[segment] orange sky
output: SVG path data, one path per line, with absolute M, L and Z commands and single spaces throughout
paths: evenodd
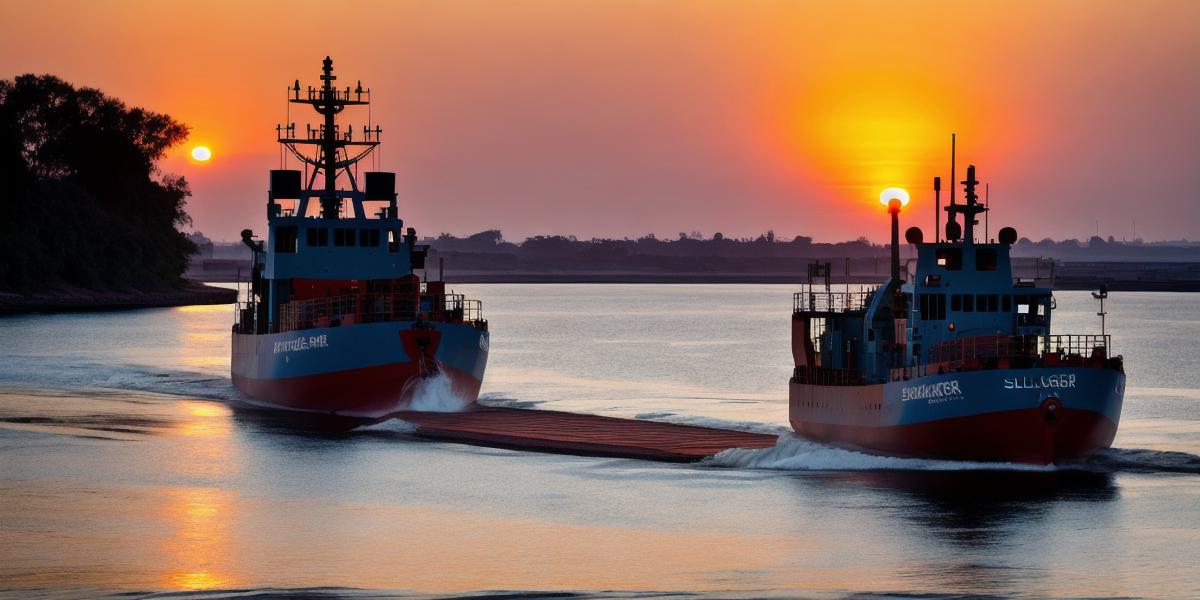
M 333 19 L 321 19 L 322 2 L 43 2 L 0 4 L 0 77 L 48 72 L 190 123 L 193 139 L 162 164 L 164 170 L 185 175 L 195 191 L 188 207 L 197 228 L 214 238 L 232 240 L 243 227 L 263 228 L 266 171 L 279 165 L 273 126 L 284 119 L 284 88 L 296 78 L 315 85 L 322 57 L 331 53 L 342 84 L 360 79 L 375 92 L 374 118 L 384 129 L 381 167 L 399 172 L 402 214 L 422 235 L 501 228 L 509 239 L 547 233 L 618 237 L 698 231 L 742 237 L 772 228 L 780 235 L 804 234 L 828 241 L 885 235 L 886 215 L 877 201 L 878 190 L 893 185 L 908 187 L 914 198 L 902 219 L 929 228 L 934 175 L 948 176 L 948 133 L 959 133 L 959 165 L 974 162 L 994 193 L 993 229 L 1010 223 L 1030 237 L 1086 237 L 1097 229 L 1106 236 L 1147 238 L 1200 238 L 1200 43 L 1200 3 L 1191 0 L 1106 2 L 725 2 L 609 1 L 345 2 Z M 193 165 L 186 153 L 199 142 L 213 147 L 212 162 Z

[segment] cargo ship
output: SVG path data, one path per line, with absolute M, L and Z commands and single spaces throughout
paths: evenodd
M 891 215 L 891 274 L 884 283 L 859 289 L 831 286 L 830 263 L 810 265 L 808 284 L 793 297 L 792 348 L 796 368 L 790 381 L 789 422 L 800 436 L 825 443 L 891 456 L 1044 464 L 1079 460 L 1112 444 L 1120 419 L 1125 383 L 1122 356 L 1114 356 L 1102 320 L 1100 335 L 1051 334 L 1051 320 L 1056 303 L 1050 288 L 1013 276 L 1009 253 L 1018 236 L 1011 226 L 999 230 L 997 240 L 975 240 L 979 216 L 989 209 L 979 202 L 975 166 L 967 169 L 964 203 L 956 203 L 951 193 L 943 240 L 935 220 L 935 241 L 925 242 L 920 228 L 908 228 L 905 237 L 915 248 L 915 263 L 900 269 L 898 216 L 908 194 L 895 188 L 880 197 Z M 935 179 L 935 214 L 940 215 L 940 179 Z
M 422 384 L 439 377 L 442 391 L 469 406 L 477 398 L 488 356 L 489 332 L 479 302 L 447 290 L 439 262 L 436 281 L 427 277 L 428 246 L 417 243 L 416 232 L 399 218 L 394 172 L 359 171 L 359 163 L 379 147 L 382 128 L 369 122 L 359 130 L 337 121 L 345 109 L 363 109 L 370 104 L 370 90 L 361 86 L 337 88 L 332 59 L 325 57 L 320 85 L 301 90 L 299 79 L 288 88 L 288 106 L 297 105 L 316 112 L 321 121 L 300 134 L 293 122 L 276 125 L 277 140 L 281 147 L 281 168 L 270 171 L 266 240 L 257 240 L 251 230 L 242 231 L 242 240 L 252 251 L 251 276 L 237 307 L 232 334 L 232 379 L 234 386 L 255 403 L 271 407 L 351 417 L 378 418 L 410 407 Z M 293 159 L 303 170 L 286 168 Z

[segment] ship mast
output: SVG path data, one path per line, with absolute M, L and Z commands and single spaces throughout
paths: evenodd
M 950 226 L 956 219 L 957 214 L 961 213 L 964 217 L 963 228 L 963 244 L 974 244 L 974 226 L 978 224 L 977 215 L 987 212 L 988 209 L 979 203 L 976 187 L 979 182 L 976 178 L 974 165 L 968 165 L 966 179 L 962 182 L 965 192 L 965 203 L 961 204 L 953 203 L 945 209 L 949 214 L 950 222 L 947 227 L 947 232 L 956 232 L 957 227 Z M 955 241 L 953 236 L 948 235 L 949 241 Z
M 332 73 L 332 59 L 327 56 L 323 63 L 323 73 L 320 78 L 323 82 L 320 97 L 323 103 L 313 105 L 315 110 L 324 117 L 324 121 L 320 145 L 325 181 L 324 192 L 321 196 L 322 216 L 326 218 L 336 218 L 340 212 L 340 202 L 336 195 L 336 158 L 337 154 L 336 137 L 336 115 L 345 109 L 345 105 L 330 100 L 337 95 L 331 84 L 337 78 Z
M 353 140 L 353 128 L 348 127 L 341 133 L 336 122 L 336 116 L 348 106 L 361 106 L 370 104 L 370 89 L 364 91 L 360 81 L 354 91 L 348 86 L 342 91 L 334 87 L 333 60 L 327 56 L 323 62 L 322 84 L 319 88 L 309 87 L 302 98 L 298 79 L 290 90 L 289 103 L 310 105 L 324 120 L 316 130 L 306 125 L 307 137 L 297 137 L 294 122 L 277 128 L 278 140 L 300 161 L 315 168 L 307 184 L 310 195 L 318 195 L 313 187 L 318 173 L 324 174 L 324 186 L 319 192 L 322 218 L 334 219 L 340 216 L 344 193 L 339 193 L 336 183 L 339 171 L 345 171 L 350 180 L 352 192 L 358 192 L 357 183 L 348 168 L 366 157 L 380 142 L 381 128 L 364 125 L 362 140 Z M 317 156 L 308 156 L 296 147 L 303 145 L 317 147 Z M 352 147 L 361 148 L 356 155 L 350 156 L 348 150 Z

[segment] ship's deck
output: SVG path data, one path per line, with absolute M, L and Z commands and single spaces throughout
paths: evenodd
M 478 406 L 465 412 L 449 413 L 404 411 L 392 416 L 417 426 L 416 435 L 425 438 L 488 446 L 557 453 L 630 458 L 676 462 L 694 462 L 730 448 L 767 448 L 775 445 L 777 437 L 773 435 L 677 424 L 556 411 Z

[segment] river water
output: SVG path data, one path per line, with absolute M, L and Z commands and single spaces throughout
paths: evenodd
M 776 449 L 732 451 L 697 466 L 540 454 L 420 441 L 401 423 L 385 423 L 338 435 L 296 432 L 240 407 L 228 377 L 231 306 L 0 318 L 0 594 L 14 597 L 176 594 L 201 597 L 242 589 L 261 595 L 425 596 L 566 590 L 585 597 L 1109 597 L 1200 598 L 1200 305 L 1193 294 L 1113 293 L 1108 326 L 1129 375 L 1124 415 L 1114 449 L 1081 466 L 1042 468 L 877 458 L 791 438 L 786 423 L 791 287 L 768 285 L 468 285 L 457 290 L 483 300 L 493 337 L 482 402 L 744 428 L 781 434 Z M 1092 333 L 1100 328 L 1094 301 L 1084 292 L 1057 293 L 1056 333 Z

